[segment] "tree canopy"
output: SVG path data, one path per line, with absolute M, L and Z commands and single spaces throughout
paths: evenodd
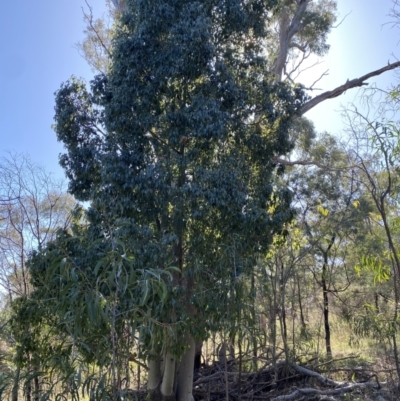
M 116 400 L 142 396 L 132 392 L 133 373 L 139 390 L 146 380 L 146 396 L 153 401 L 187 401 L 210 398 L 212 385 L 216 397 L 241 399 L 264 395 L 296 377 L 310 376 L 335 389 L 300 389 L 272 400 L 294 399 L 303 395 L 328 396 L 374 386 L 371 380 L 361 383 L 338 382 L 318 374 L 332 359 L 344 334 L 354 344 L 379 333 L 386 348 L 394 355 L 387 371 L 400 374 L 397 346 L 399 266 L 396 241 L 398 237 L 397 198 L 398 121 L 388 119 L 389 104 L 397 114 L 399 91 L 391 89 L 385 96 L 375 121 L 356 109 L 347 112 L 350 130 L 347 144 L 328 133 L 317 133 L 312 122 L 303 116 L 309 109 L 400 64 L 395 62 L 315 97 L 296 80 L 301 65 L 310 54 L 323 55 L 330 49 L 326 38 L 336 21 L 336 2 L 332 0 L 186 0 L 114 0 L 110 25 L 85 13 L 88 29 L 80 50 L 98 73 L 88 85 L 75 77 L 63 83 L 55 95 L 55 133 L 66 149 L 59 159 L 69 181 L 68 191 L 83 205 L 76 206 L 64 226 L 48 220 L 47 228 L 39 224 L 38 246 L 22 258 L 15 270 L 29 268 L 30 290 L 15 300 L 12 296 L 0 319 L 7 329 L 2 335 L 9 347 L 8 364 L 17 369 L 0 377 L 0 390 L 16 401 L 22 391 L 26 398 Z M 60 198 L 52 196 L 31 206 L 40 216 L 50 216 Z M 7 211 L 15 193 L 0 194 L 0 212 Z M 23 212 L 8 215 L 16 228 L 29 207 L 21 206 Z M 212 342 L 214 348 L 202 364 L 200 348 Z M 360 373 L 360 368 L 343 370 L 350 377 Z M 314 364 L 312 371 L 300 365 L 307 361 Z M 11 244 L 14 237 L 7 233 L 3 235 Z
M 290 205 L 290 190 L 273 184 L 278 167 L 272 158 L 287 154 L 292 148 L 288 131 L 294 117 L 299 113 L 305 97 L 300 87 L 276 81 L 268 66 L 270 62 L 263 52 L 263 42 L 269 35 L 268 21 L 277 6 L 273 1 L 226 1 L 181 2 L 168 0 L 159 2 L 129 1 L 116 32 L 109 74 L 95 76 L 89 93 L 83 83 L 75 79 L 65 83 L 57 93 L 55 130 L 68 152 L 60 158 L 70 181 L 70 192 L 80 200 L 91 201 L 87 216 L 93 238 L 109 244 L 109 248 L 115 250 L 117 240 L 130 250 L 133 270 L 150 269 L 158 273 L 173 266 L 174 272 L 166 282 L 168 295 L 161 308 L 149 302 L 148 311 L 155 320 L 171 325 L 175 334 L 164 336 L 158 348 L 152 341 L 149 354 L 169 353 L 175 357 L 181 357 L 175 346 L 188 336 L 203 339 L 218 322 L 232 297 L 230 291 L 231 285 L 255 266 L 258 254 L 266 252 L 275 233 L 280 233 L 293 214 Z M 168 383 L 170 373 L 167 369 L 161 383 L 163 397 L 171 397 L 174 385 Z M 186 399 L 179 387 L 187 385 L 182 378 L 176 390 L 179 399 Z M 218 304 L 214 302 L 215 293 L 219 294 Z

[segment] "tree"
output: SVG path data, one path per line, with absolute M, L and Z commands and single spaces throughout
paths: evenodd
M 345 114 L 347 118 L 349 135 L 354 144 L 352 148 L 352 154 L 353 168 L 358 171 L 360 183 L 369 194 L 374 205 L 378 222 L 381 227 L 380 236 L 384 238 L 387 254 L 385 258 L 374 255 L 364 255 L 362 266 L 368 269 L 374 270 L 379 280 L 387 279 L 390 271 L 392 275 L 395 304 L 391 323 L 389 327 L 388 333 L 392 341 L 397 373 L 400 379 L 400 360 L 397 341 L 398 303 L 400 299 L 399 288 L 400 266 L 399 252 L 396 239 L 398 227 L 398 213 L 399 209 L 398 196 L 399 190 L 398 173 L 400 167 L 398 162 L 400 133 L 397 121 L 391 120 L 392 114 L 398 112 L 398 91 L 387 92 L 373 116 L 361 112 L 355 107 L 346 110 Z M 382 91 L 375 90 L 367 101 L 370 102 L 382 94 Z
M 108 12 L 106 16 L 95 20 L 93 14 L 92 8 L 86 0 L 88 11 L 83 10 L 84 20 L 86 24 L 84 40 L 76 45 L 82 55 L 95 72 L 106 73 L 109 68 L 111 56 L 111 44 L 114 33 L 114 27 L 118 12 L 118 1 L 114 2 L 116 9 L 112 8 L 109 0 L 106 0 L 106 3 Z
M 57 181 L 39 165 L 32 162 L 28 156 L 11 153 L 0 160 L 0 197 L 2 201 L 0 205 L 0 282 L 2 289 L 2 295 L 7 294 L 7 302 L 2 314 L 8 315 L 7 321 L 2 327 L 8 326 L 3 335 L 3 339 L 13 351 L 9 358 L 11 363 L 18 363 L 23 360 L 24 364 L 17 367 L 14 379 L 12 399 L 17 399 L 20 382 L 20 371 L 25 368 L 26 372 L 39 371 L 39 363 L 35 357 L 30 341 L 33 336 L 33 330 L 27 318 L 25 303 L 32 290 L 27 263 L 28 258 L 34 250 L 45 248 L 46 244 L 55 238 L 57 229 L 68 228 L 70 213 L 76 204 L 72 196 L 65 193 L 63 183 Z M 26 312 L 18 329 L 12 323 L 17 315 Z M 32 391 L 31 378 L 26 381 L 26 392 L 30 398 Z M 34 379 L 36 394 L 39 386 L 37 374 Z
M 194 343 L 221 330 L 231 330 L 231 339 L 243 333 L 243 320 L 254 321 L 256 307 L 246 315 L 244 295 L 255 294 L 255 265 L 271 250 L 275 240 L 283 242 L 294 211 L 290 208 L 291 194 L 286 184 L 275 178 L 289 165 L 323 165 L 315 158 L 292 162 L 288 156 L 295 142 L 298 127 L 308 127 L 309 121 L 298 117 L 320 102 L 364 83 L 367 78 L 396 67 L 397 62 L 307 101 L 301 87 L 293 84 L 303 52 L 322 54 L 327 50 L 326 37 L 335 20 L 335 3 L 331 1 L 195 1 L 181 2 L 170 0 L 158 2 L 132 0 L 113 2 L 117 8 L 116 26 L 111 29 L 96 23 L 87 14 L 89 42 L 86 56 L 102 73 L 93 79 L 90 92 L 81 81 L 73 79 L 62 85 L 56 96 L 56 133 L 67 149 L 60 159 L 70 181 L 69 189 L 78 199 L 91 202 L 85 224 L 61 231 L 55 240 L 31 259 L 31 270 L 35 291 L 31 298 L 55 300 L 43 310 L 58 321 L 55 325 L 66 346 L 87 366 L 111 367 L 106 379 L 111 387 L 103 386 L 105 397 L 122 398 L 121 372 L 128 369 L 127 359 L 133 343 L 138 349 L 137 359 L 149 367 L 148 386 L 150 398 L 187 399 L 191 396 Z M 280 300 L 270 304 L 282 308 L 280 319 L 285 332 L 285 283 L 295 271 L 296 258 L 277 268 L 284 258 L 281 253 L 268 273 L 283 290 L 275 291 Z M 324 295 L 328 294 L 330 280 L 328 263 L 333 245 L 321 248 Z M 328 224 L 316 234 L 321 245 L 334 224 Z M 78 365 L 71 363 L 66 371 L 72 372 Z M 91 386 L 91 397 L 100 393 Z
M 314 293 L 312 297 L 320 304 L 323 316 L 321 320 L 325 333 L 325 345 L 327 356 L 332 357 L 331 324 L 331 317 L 334 312 L 333 306 L 339 302 L 341 298 L 354 281 L 355 275 L 351 264 L 347 262 L 349 251 L 360 238 L 363 231 L 366 210 L 361 193 L 360 185 L 356 177 L 348 167 L 348 152 L 337 139 L 326 133 L 317 135 L 311 122 L 304 118 L 298 118 L 291 129 L 291 138 L 296 144 L 293 157 L 304 161 L 303 165 L 297 161 L 292 166 L 289 158 L 282 180 L 292 189 L 294 196 L 292 205 L 296 210 L 296 216 L 293 222 L 286 242 L 280 243 L 270 258 L 265 261 L 270 276 L 269 280 L 280 280 L 279 285 L 272 286 L 271 295 L 278 291 L 279 306 L 271 308 L 270 317 L 275 309 L 280 311 L 281 328 L 283 328 L 282 338 L 286 348 L 287 329 L 284 299 L 292 286 L 292 294 L 298 292 L 298 299 L 292 300 L 291 311 L 296 306 L 300 316 L 301 329 L 297 343 L 310 336 L 305 321 L 302 304 L 310 295 L 303 297 L 301 292 L 306 292 L 305 288 L 314 282 Z M 302 283 L 303 289 L 299 287 L 298 279 L 301 275 L 308 278 Z M 296 347 L 293 333 L 293 353 Z M 312 163 L 306 162 L 312 158 Z
M 87 214 L 91 236 L 107 244 L 109 249 L 120 252 L 120 244 L 132 254 L 132 268 L 164 272 L 173 266 L 172 278 L 165 280 L 168 291 L 166 300 L 157 308 L 154 295 L 147 301 L 146 314 L 163 325 L 142 339 L 142 353 L 149 358 L 148 393 L 156 400 L 160 392 L 164 399 L 190 400 L 192 389 L 194 340 L 206 338 L 208 328 L 215 330 L 233 295 L 230 290 L 237 279 L 253 270 L 258 254 L 266 252 L 274 236 L 292 216 L 289 190 L 271 185 L 277 169 L 272 157 L 286 154 L 291 148 L 287 130 L 304 101 L 302 90 L 285 83 L 276 82 L 265 67 L 268 63 L 261 46 L 268 34 L 268 18 L 275 11 L 274 2 L 264 1 L 203 1 L 179 2 L 167 0 L 161 2 L 129 1 L 115 36 L 110 73 L 94 77 L 89 93 L 80 81 L 73 79 L 62 86 L 56 97 L 56 134 L 68 151 L 60 160 L 70 180 L 69 191 L 80 200 L 92 202 Z M 163 374 L 160 369 L 161 355 L 164 361 Z M 71 255 L 71 264 L 78 260 Z M 109 264 L 101 269 L 112 269 Z
M 29 255 L 33 250 L 43 248 L 46 243 L 54 239 L 57 228 L 68 227 L 69 215 L 75 203 L 72 197 L 63 191 L 63 183 L 55 180 L 40 166 L 31 161 L 28 156 L 16 154 L 10 154 L 8 158 L 3 158 L 0 162 L 0 197 L 5 200 L 0 204 L 0 265 L 1 271 L 0 284 L 7 293 L 10 301 L 16 297 L 27 296 L 30 291 L 29 279 L 26 264 Z
M 354 205 L 359 189 L 359 185 L 353 176 L 347 172 L 347 154 L 337 140 L 328 134 L 324 134 L 310 146 L 309 152 L 318 164 L 325 167 L 319 168 L 314 166 L 298 167 L 291 175 L 291 185 L 295 187 L 298 209 L 298 220 L 308 241 L 309 252 L 309 269 L 315 281 L 322 291 L 322 304 L 326 352 L 327 356 L 332 357 L 330 312 L 330 298 L 346 290 L 350 285 L 345 256 L 345 249 L 351 246 L 349 240 L 350 234 L 358 231 L 362 215 Z
M 301 83 L 301 74 L 303 65 L 311 55 L 323 56 L 330 49 L 326 39 L 333 28 L 337 18 L 336 14 L 337 0 L 278 0 L 274 13 L 267 21 L 270 34 L 263 41 L 264 50 L 268 56 L 269 63 L 264 66 L 275 75 L 275 81 L 288 80 L 292 82 Z M 112 49 L 111 44 L 115 29 L 110 28 L 127 9 L 127 0 L 112 0 L 113 9 L 109 0 L 106 1 L 109 9 L 109 18 L 94 20 L 90 6 L 89 13 L 83 13 L 87 24 L 84 41 L 78 45 L 88 63 L 96 70 L 103 72 L 108 68 L 110 62 Z M 303 104 L 302 111 L 303 115 L 321 102 L 340 96 L 349 89 L 356 88 L 368 85 L 366 81 L 385 72 L 398 68 L 400 64 L 398 60 L 379 69 L 365 74 L 358 78 L 347 80 L 344 84 L 313 97 Z M 399 14 L 397 10 L 398 1 L 396 0 L 390 14 L 393 19 L 392 24 L 396 25 Z M 315 84 L 323 78 L 325 73 L 318 77 L 308 90 L 313 91 Z
M 311 0 L 288 0 L 280 2 L 279 9 L 272 22 L 276 25 L 274 38 L 269 43 L 269 51 L 273 58 L 272 70 L 278 81 L 284 79 L 294 80 L 296 75 L 300 75 L 301 71 L 301 64 L 312 54 L 320 56 L 324 55 L 329 49 L 327 42 L 327 36 L 336 20 L 336 1 L 332 0 L 313 1 Z
M 312 54 L 323 56 L 329 49 L 327 42 L 327 36 L 333 27 L 336 20 L 336 0 L 281 0 L 278 5 L 278 11 L 272 20 L 276 27 L 276 36 L 267 45 L 268 51 L 273 60 L 272 71 L 278 81 L 285 78 L 294 81 L 301 75 L 301 67 L 304 61 Z M 349 79 L 343 84 L 333 89 L 311 98 L 302 107 L 302 116 L 312 108 L 322 102 L 339 96 L 350 89 L 367 85 L 366 80 L 399 67 L 400 61 L 393 63 L 389 63 L 380 69 L 367 73 L 356 79 Z M 394 0 L 394 7 L 390 14 L 394 19 L 398 19 L 398 13 L 396 9 L 398 2 Z M 323 76 L 316 79 L 310 90 L 314 90 L 313 87 Z

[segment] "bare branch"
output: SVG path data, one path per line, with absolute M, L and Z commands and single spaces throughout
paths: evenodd
M 295 369 L 297 373 L 315 378 L 324 385 L 334 387 L 334 389 L 324 390 L 313 388 L 299 388 L 290 394 L 278 396 L 279 397 L 272 398 L 272 401 L 279 401 L 298 400 L 301 396 L 322 395 L 340 395 L 361 388 L 373 388 L 378 389 L 382 387 L 374 374 L 373 376 L 378 381 L 374 382 L 370 381 L 363 383 L 358 383 L 338 382 L 325 377 L 318 373 L 310 370 L 304 367 L 293 364 L 290 365 Z
M 305 46 L 303 46 L 295 42 L 292 42 L 290 45 L 291 48 L 296 48 L 302 52 L 305 53 L 307 49 L 307 47 Z
M 345 20 L 352 12 L 351 10 L 350 12 L 346 14 L 338 24 L 331 27 L 334 29 L 338 28 Z
M 302 166 L 315 166 L 324 169 L 331 168 L 314 161 L 310 160 L 306 160 L 290 161 L 283 159 L 279 157 L 274 157 L 272 162 L 286 166 L 290 166 L 290 167 L 299 165 Z
M 300 60 L 291 60 L 293 61 L 292 65 L 291 70 L 288 74 L 286 71 L 287 67 L 287 65 L 284 66 L 285 75 L 293 81 L 297 79 L 301 74 L 303 72 L 321 63 L 318 61 L 311 65 L 301 70 L 300 68 L 304 61 L 308 59 L 311 55 L 311 51 L 309 50 L 301 54 Z M 292 76 L 296 71 L 297 73 L 294 78 Z
M 292 167 L 293 166 L 314 166 L 324 170 L 346 170 L 354 168 L 355 166 L 338 167 L 334 167 L 327 165 L 322 164 L 312 160 L 301 160 L 291 161 L 283 159 L 279 157 L 273 157 L 273 163 L 280 164 L 286 166 Z
M 328 99 L 331 99 L 339 96 L 349 89 L 366 85 L 368 85 L 365 81 L 372 77 L 381 75 L 383 73 L 400 67 L 400 61 L 390 64 L 389 62 L 388 65 L 377 70 L 371 72 L 359 78 L 353 79 L 338 87 L 330 91 L 325 92 L 313 98 L 309 101 L 304 104 L 301 110 L 302 115 L 320 103 Z
M 111 54 L 108 48 L 104 43 L 101 37 L 93 23 L 93 15 L 92 8 L 89 4 L 87 0 L 84 1 L 89 9 L 89 14 L 86 14 L 83 8 L 82 9 L 85 18 L 89 24 L 90 28 L 95 34 L 101 45 L 109 57 L 111 58 Z
M 309 88 L 306 89 L 309 90 L 318 90 L 318 89 L 313 87 L 325 76 L 330 75 L 328 74 L 329 70 L 326 70 L 325 72 L 321 74 L 319 78 L 318 78 L 311 84 Z
M 20 197 L 16 197 L 14 198 L 10 198 L 4 199 L 0 198 L 0 204 L 6 204 L 16 201 L 20 199 Z

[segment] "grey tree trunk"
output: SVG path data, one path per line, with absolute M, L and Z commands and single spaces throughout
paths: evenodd
M 150 358 L 148 362 L 148 380 L 147 387 L 149 399 L 155 401 L 160 399 L 160 395 L 161 373 L 161 360 L 160 356 L 155 356 L 154 358 Z
M 332 356 L 331 337 L 329 317 L 329 313 L 328 280 L 327 273 L 329 252 L 333 245 L 335 241 L 335 235 L 333 235 L 328 246 L 326 250 L 321 249 L 323 258 L 322 275 L 321 281 L 323 292 L 323 307 L 325 335 L 325 341 L 326 351 L 327 357 L 331 358 Z
M 282 80 L 290 49 L 294 45 L 290 44 L 294 36 L 300 31 L 301 27 L 300 21 L 311 0 L 301 0 L 298 4 L 292 19 L 290 18 L 288 9 L 284 6 L 281 12 L 279 23 L 279 46 L 277 55 L 273 63 L 272 71 L 275 75 L 275 80 L 278 82 Z
M 191 335 L 186 335 L 186 344 L 188 347 L 179 364 L 179 368 L 177 370 L 178 362 L 175 356 L 168 351 L 161 362 L 161 357 L 151 357 L 148 361 L 148 380 L 147 387 L 149 400 L 154 401 L 192 401 L 193 380 L 194 366 L 194 361 L 196 346 L 195 340 Z
M 329 302 L 327 286 L 326 273 L 327 267 L 325 262 L 323 265 L 322 279 L 323 295 L 323 307 L 324 321 L 325 337 L 325 341 L 326 351 L 327 357 L 331 358 L 332 356 L 330 325 L 329 320 Z
M 177 401 L 192 401 L 193 395 L 192 396 L 193 384 L 194 361 L 196 345 L 195 341 L 192 336 L 188 335 L 187 337 L 187 341 L 189 348 L 183 356 L 179 367 L 177 381 Z
M 11 401 L 18 401 L 19 380 L 20 378 L 20 367 L 18 366 L 15 374 L 14 383 L 12 390 L 11 399 Z
M 176 364 L 176 360 L 175 356 L 171 353 L 167 352 L 165 356 L 164 363 L 164 369 L 162 377 L 161 388 L 161 393 L 162 399 L 166 401 L 171 400 L 175 400 L 174 389 L 175 380 Z

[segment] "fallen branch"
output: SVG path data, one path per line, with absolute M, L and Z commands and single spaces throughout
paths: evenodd
M 334 98 L 339 96 L 349 89 L 363 86 L 368 84 L 365 81 L 372 77 L 377 76 L 387 71 L 400 67 L 400 61 L 390 64 L 389 62 L 388 65 L 384 67 L 377 70 L 371 72 L 359 78 L 353 79 L 338 87 L 330 91 L 327 91 L 313 98 L 304 104 L 301 110 L 302 115 L 309 111 L 309 110 L 325 100 Z
M 299 374 L 308 376 L 312 377 L 316 379 L 324 385 L 338 387 L 338 386 L 342 386 L 346 384 L 346 382 L 338 382 L 330 379 L 323 376 L 317 372 L 316 372 L 295 364 L 291 364 L 291 367 L 299 373 Z
M 351 392 L 357 389 L 362 388 L 377 388 L 376 383 L 370 382 L 365 383 L 361 383 L 349 384 L 346 386 L 335 389 L 327 390 L 321 390 L 313 388 L 307 388 L 297 389 L 293 392 L 291 394 L 283 395 L 276 397 L 272 398 L 271 401 L 283 401 L 298 400 L 300 396 L 321 395 L 341 395 L 345 393 Z
M 327 378 L 316 372 L 308 369 L 304 367 L 293 364 L 291 366 L 297 373 L 315 378 L 321 383 L 326 386 L 337 387 L 333 389 L 321 390 L 314 388 L 298 388 L 293 392 L 289 394 L 276 397 L 271 399 L 271 401 L 283 401 L 298 400 L 301 396 L 319 395 L 330 396 L 339 395 L 350 392 L 360 388 L 373 388 L 380 389 L 381 387 L 379 382 L 372 382 L 370 381 L 362 383 L 356 383 L 340 382 Z
M 357 367 L 355 368 L 329 368 L 329 369 L 325 371 L 321 371 L 321 373 L 333 373 L 340 372 L 361 373 L 367 373 L 372 372 L 377 374 L 380 373 L 391 373 L 396 371 L 396 369 L 395 368 L 391 369 L 387 369 L 377 370 L 365 368 Z

